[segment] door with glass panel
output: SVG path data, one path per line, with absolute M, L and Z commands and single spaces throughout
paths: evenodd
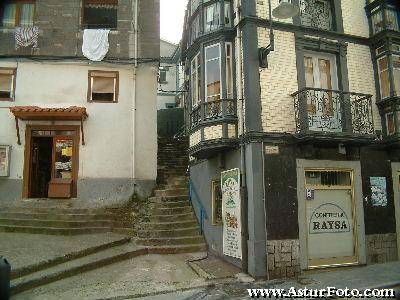
M 307 105 L 309 130 L 314 131 L 342 132 L 342 122 L 340 96 L 336 91 L 338 88 L 337 71 L 336 58 L 334 55 L 317 53 L 311 52 L 307 52 L 304 57 L 305 71 L 306 87 L 310 89 L 307 90 Z
M 306 186 L 306 224 L 307 242 L 308 267 L 316 267 L 353 263 L 357 263 L 357 245 L 355 235 L 355 214 L 353 196 L 353 174 L 352 170 L 337 170 L 305 170 Z

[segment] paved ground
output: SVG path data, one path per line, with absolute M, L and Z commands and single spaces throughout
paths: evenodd
M 186 262 L 190 260 L 203 257 L 206 253 L 193 253 L 191 254 L 161 255 L 147 255 L 141 256 L 85 273 L 29 291 L 17 295 L 12 299 L 41 300 L 53 300 L 104 299 L 112 297 L 122 297 L 121 299 L 128 297 L 164 292 L 173 291 L 179 289 L 195 288 L 207 284 L 205 279 L 200 277 L 190 268 Z
M 57 257 L 60 257 L 70 253 L 80 251 L 92 247 L 124 238 L 124 235 L 115 234 L 111 233 L 69 236 L 42 235 L 38 234 L 8 233 L 0 233 L 0 256 L 3 256 L 10 262 L 13 269 L 17 269 L 37 264 L 48 261 Z

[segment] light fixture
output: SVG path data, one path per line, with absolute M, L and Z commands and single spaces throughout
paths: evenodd
M 292 18 L 298 14 L 299 14 L 300 10 L 298 6 L 293 4 L 291 0 L 280 0 L 279 3 L 278 7 L 275 8 L 272 13 L 275 18 L 280 19 L 285 19 Z
M 293 4 L 291 0 L 279 0 L 279 5 L 271 12 L 271 0 L 268 0 L 269 11 L 270 31 L 269 38 L 270 36 L 270 43 L 267 47 L 263 47 L 258 49 L 259 59 L 259 64 L 260 68 L 268 68 L 268 55 L 275 49 L 274 44 L 273 21 L 272 16 L 273 16 L 279 19 L 283 19 L 292 18 L 301 12 L 298 6 Z

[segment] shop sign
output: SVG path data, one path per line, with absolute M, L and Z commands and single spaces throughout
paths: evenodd
M 223 253 L 225 255 L 240 259 L 242 258 L 241 223 L 241 208 L 240 185 L 240 169 L 233 169 L 221 173 L 222 206 L 223 224 Z
M 9 176 L 10 162 L 10 152 L 11 146 L 8 146 L 0 145 L 0 177 L 7 177 Z
M 337 205 L 332 203 L 329 203 L 318 206 L 314 211 L 311 216 L 309 223 L 309 234 L 332 233 L 350 232 L 350 223 L 347 215 L 343 209 Z
M 385 177 L 370 177 L 371 195 L 371 202 L 373 206 L 387 206 L 386 179 Z

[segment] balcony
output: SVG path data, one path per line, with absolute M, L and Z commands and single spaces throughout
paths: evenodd
M 189 154 L 194 157 L 199 158 L 204 158 L 212 156 L 219 152 L 226 150 L 235 146 L 238 133 L 237 122 L 237 101 L 233 99 L 221 99 L 207 102 L 203 102 L 196 106 L 189 115 L 190 125 L 190 143 Z
M 316 138 L 322 137 L 337 140 L 350 140 L 373 139 L 375 135 L 372 107 L 372 95 L 357 93 L 323 89 L 313 88 L 305 88 L 293 94 L 294 101 L 296 128 L 296 136 L 303 137 L 311 136 Z

